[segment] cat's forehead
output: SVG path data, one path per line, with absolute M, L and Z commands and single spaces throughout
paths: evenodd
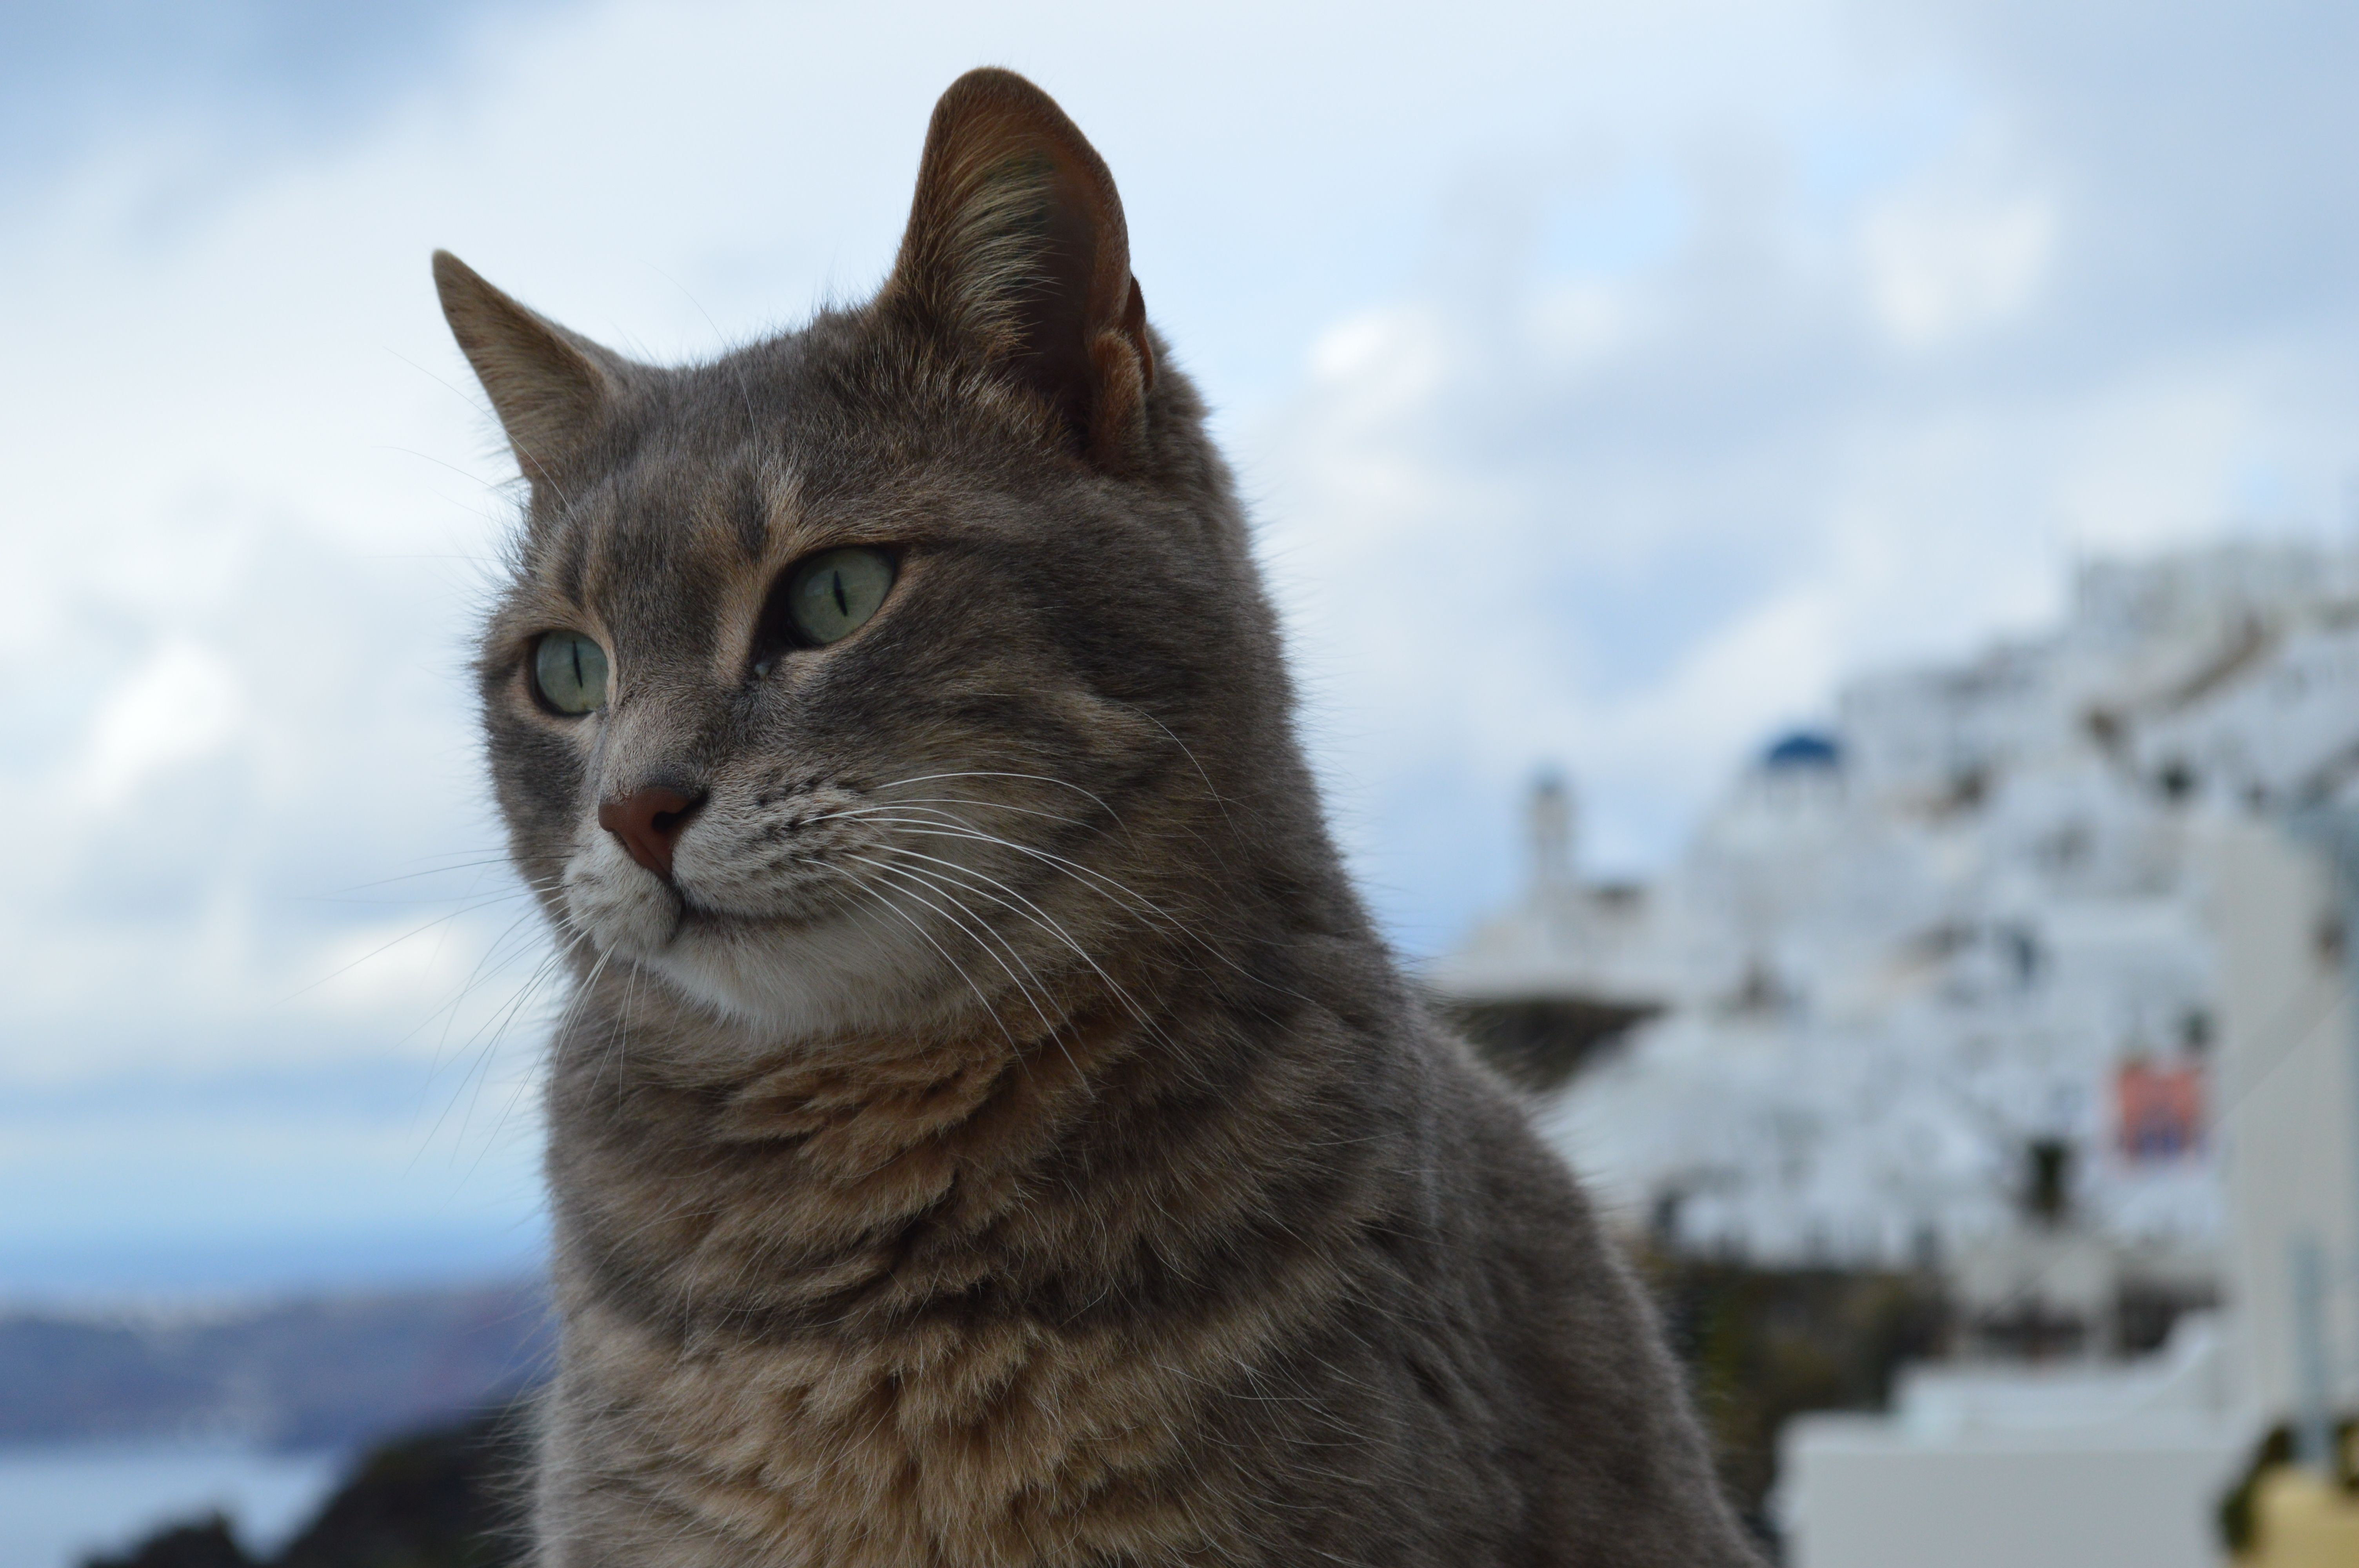
M 743 368 L 726 379 L 731 396 L 716 397 L 717 366 L 667 373 L 651 387 L 614 441 L 611 460 L 557 491 L 552 504 L 530 527 L 521 575 L 578 604 L 609 598 L 654 580 L 681 585 L 761 569 L 807 529 L 809 485 L 798 399 L 777 373 L 758 377 Z
M 918 549 L 971 535 L 1002 544 L 1054 531 L 1061 468 L 1001 403 L 880 342 L 862 323 L 823 318 L 805 329 L 706 364 L 659 373 L 628 413 L 603 462 L 538 507 L 518 558 L 510 611 L 534 622 L 586 621 L 623 642 L 688 648 L 716 624 L 745 618 L 782 571 L 811 553 L 849 544 Z
M 659 453 L 644 455 L 570 495 L 529 537 L 519 575 L 532 586 L 584 607 L 611 604 L 644 589 L 659 589 L 670 599 L 703 581 L 714 583 L 762 568 L 780 535 L 797 532 L 799 486 L 790 467 L 753 454 L 719 462 L 699 454 Z

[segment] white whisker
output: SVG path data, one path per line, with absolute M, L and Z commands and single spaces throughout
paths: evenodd
M 952 909 L 944 910 L 912 888 L 908 895 L 942 916 L 973 939 L 1006 973 L 1010 981 L 1049 1030 L 1057 1028 L 1029 986 L 1039 986 L 1039 996 L 1048 996 L 1048 989 L 1011 944 L 956 897 L 952 889 L 917 871 L 862 855 L 849 855 L 845 858 L 858 861 L 898 881 L 931 890 L 949 901 Z M 1029 985 L 999 954 L 1002 947 L 1029 979 Z

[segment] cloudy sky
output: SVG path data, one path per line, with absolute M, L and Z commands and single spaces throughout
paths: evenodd
M 1515 883 L 1512 798 L 1546 761 L 1575 777 L 1593 868 L 1643 874 L 1765 736 L 1822 714 L 1847 672 L 1956 653 L 2055 613 L 2074 559 L 2243 530 L 2343 535 L 2359 459 L 2359 12 L 2328 5 L 1690 3 L 1168 7 L 509 3 L 327 6 L 120 1 L 0 14 L 0 804 L 15 825 L 0 907 L 0 1294 L 473 1272 L 529 1257 L 537 1238 L 529 1062 L 549 1000 L 481 793 L 461 665 L 468 624 L 515 501 L 510 468 L 434 309 L 424 261 L 439 243 L 573 327 L 651 359 L 704 356 L 873 287 L 891 253 L 931 98 L 971 64 L 1011 64 L 1058 94 L 1117 173 L 1149 309 L 1219 409 L 1291 628 L 1331 809 L 1388 925 L 1412 953 L 1440 948 Z

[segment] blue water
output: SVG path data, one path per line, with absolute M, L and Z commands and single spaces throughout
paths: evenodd
M 342 1454 L 277 1454 L 227 1446 L 121 1443 L 0 1448 L 0 1568 L 69 1568 L 91 1552 L 118 1551 L 158 1527 L 217 1509 L 229 1516 L 250 1552 L 276 1552 L 328 1497 L 347 1462 Z

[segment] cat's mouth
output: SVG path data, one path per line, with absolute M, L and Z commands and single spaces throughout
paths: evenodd
M 941 979 L 937 959 L 958 971 L 936 935 L 906 913 L 894 919 L 871 907 L 875 895 L 848 874 L 766 890 L 768 896 L 750 909 L 716 903 L 692 879 L 665 881 L 636 865 L 601 866 L 595 853 L 581 856 L 565 879 L 569 914 L 599 947 L 641 964 L 699 1003 L 766 1031 L 796 1035 L 837 1032 L 856 1019 L 873 1025 L 880 1020 L 921 1014 L 935 1005 Z
M 676 943 L 701 933 L 737 935 L 756 932 L 787 932 L 810 929 L 823 924 L 842 912 L 832 908 L 815 908 L 748 914 L 701 904 L 691 896 L 676 888 L 672 890 L 677 912 L 669 942 Z
M 883 843 L 878 824 L 853 804 L 810 799 L 807 790 L 790 803 L 722 795 L 680 837 L 665 876 L 630 854 L 614 833 L 586 822 L 562 881 L 569 919 L 598 946 L 645 965 L 692 999 L 763 1028 L 794 1033 L 930 1012 L 953 979 L 962 994 L 976 983 L 953 950 L 969 935 L 995 952 L 1003 940 L 987 932 L 973 890 L 943 891 L 942 882 L 962 871 L 930 837 L 915 845 Z
M 705 889 L 690 878 L 667 879 L 611 857 L 594 853 L 578 858 L 564 880 L 569 913 L 599 944 L 652 958 L 676 954 L 706 941 L 736 946 L 765 936 L 785 938 L 837 923 L 854 903 L 849 888 L 797 878 L 756 888 Z

